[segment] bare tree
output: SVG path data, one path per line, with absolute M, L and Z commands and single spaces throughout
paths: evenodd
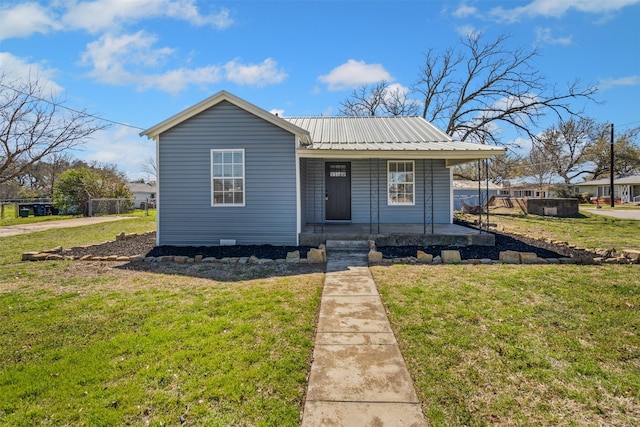
M 543 145 L 536 140 L 535 139 L 528 157 L 524 159 L 521 165 L 521 171 L 519 175 L 533 178 L 538 186 L 541 194 L 543 194 L 545 185 L 550 184 L 554 171 L 554 165 L 553 158 Z
M 385 81 L 380 81 L 371 87 L 364 85 L 353 91 L 350 97 L 340 103 L 339 114 L 346 116 L 405 116 L 416 115 L 419 110 L 418 104 L 408 98 L 408 92 L 401 89 L 400 87 L 392 85 Z
M 588 152 L 597 139 L 597 126 L 593 119 L 587 118 L 581 118 L 577 120 L 571 119 L 552 127 L 543 132 L 538 138 L 539 148 L 547 152 L 548 159 L 553 164 L 554 173 L 563 179 L 565 185 L 571 184 L 580 175 L 591 173 L 592 168 L 588 158 Z
M 109 126 L 85 111 L 72 110 L 63 106 L 63 101 L 52 94 L 48 94 L 39 80 L 30 78 L 26 81 L 8 81 L 5 75 L 0 75 L 0 185 L 22 174 L 36 163 L 50 156 L 61 154 L 67 150 L 81 145 L 94 133 Z
M 640 133 L 640 128 L 633 128 L 617 134 L 614 143 L 614 175 L 622 175 L 634 172 L 640 172 L 640 147 L 637 140 Z M 599 127 L 598 138 L 595 143 L 590 146 L 586 154 L 586 158 L 591 162 L 592 166 L 590 178 L 595 179 L 610 176 L 610 148 L 611 142 L 609 130 L 609 125 L 601 124 Z
M 500 155 L 490 159 L 489 168 L 489 178 L 493 183 L 498 183 L 515 178 L 520 171 L 520 167 L 523 160 L 520 156 L 510 153 L 506 154 Z M 477 181 L 479 175 L 477 162 L 470 162 L 465 164 L 454 166 L 453 171 L 454 178 L 465 180 Z
M 582 88 L 578 80 L 570 84 L 562 92 L 547 82 L 541 72 L 536 69 L 533 62 L 539 53 L 535 50 L 509 49 L 507 45 L 510 37 L 502 35 L 491 41 L 485 41 L 480 33 L 474 33 L 462 40 L 460 49 L 451 48 L 439 55 L 429 50 L 414 89 L 423 96 L 422 116 L 444 130 L 449 135 L 459 140 L 464 141 L 500 144 L 498 128 L 503 125 L 515 129 L 531 138 L 535 138 L 535 130 L 541 117 L 548 113 L 554 113 L 559 117 L 579 117 L 582 111 L 571 106 L 573 101 L 593 101 L 597 89 L 592 86 Z
M 157 165 L 156 158 L 153 156 L 148 156 L 145 160 L 145 162 L 141 164 L 142 172 L 146 173 L 147 174 L 151 177 L 153 177 L 152 180 L 155 181 L 157 180 Z

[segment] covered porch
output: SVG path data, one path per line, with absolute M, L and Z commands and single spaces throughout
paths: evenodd
M 306 224 L 299 236 L 300 245 L 307 246 L 317 246 L 324 243 L 328 240 L 374 240 L 377 246 L 429 246 L 433 245 L 442 246 L 495 246 L 495 236 L 491 233 L 455 224 L 359 224 L 352 223 L 344 224 L 319 223 L 317 224 Z

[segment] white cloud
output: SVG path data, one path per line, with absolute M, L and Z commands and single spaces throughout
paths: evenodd
M 609 78 L 599 79 L 598 89 L 602 90 L 608 90 L 620 86 L 636 86 L 640 84 L 640 75 L 634 75 L 630 76 L 616 78 Z
M 61 26 L 52 15 L 51 12 L 41 5 L 36 3 L 25 3 L 10 7 L 6 6 L 0 7 L 0 40 L 18 37 L 27 37 L 34 33 L 40 33 L 45 34 L 52 30 L 59 30 Z
M 63 88 L 56 83 L 53 79 L 57 72 L 53 69 L 48 67 L 44 64 L 34 63 L 30 63 L 21 58 L 15 56 L 10 53 L 4 52 L 0 52 L 0 64 L 2 64 L 2 70 L 7 82 L 18 81 L 24 82 L 37 80 L 44 93 L 55 95 L 62 92 Z
M 559 18 L 572 9 L 585 13 L 600 14 L 608 13 L 617 11 L 627 6 L 635 4 L 640 2 L 640 0 L 564 0 L 560 1 L 556 0 L 534 0 L 526 5 L 510 9 L 506 9 L 502 7 L 496 7 L 490 11 L 490 15 L 499 20 L 503 20 L 509 22 L 517 22 L 525 18 L 544 17 L 548 17 Z
M 62 18 L 65 25 L 73 29 L 82 29 L 91 33 L 96 33 L 106 31 L 111 31 L 124 25 L 143 20 L 165 17 L 186 21 L 197 26 L 204 26 L 209 25 L 215 28 L 224 29 L 232 25 L 234 21 L 230 18 L 228 9 L 222 9 L 217 13 L 206 15 L 201 14 L 194 0 L 94 0 L 96 1 L 76 2 L 72 3 Z
M 100 83 L 117 86 L 134 86 L 139 90 L 155 89 L 173 94 L 177 94 L 192 85 L 206 85 L 226 80 L 237 84 L 263 86 L 282 82 L 287 76 L 286 72 L 279 68 L 275 60 L 268 58 L 258 64 L 243 64 L 237 58 L 222 65 L 208 65 L 203 67 L 166 69 L 166 65 L 175 53 L 173 49 L 166 47 L 156 48 L 157 37 L 140 31 L 134 34 L 120 35 L 105 34 L 95 41 L 88 44 L 80 63 L 93 68 L 88 73 Z
M 141 21 L 166 17 L 187 22 L 195 26 L 209 26 L 219 29 L 226 29 L 235 23 L 228 9 L 220 8 L 211 14 L 204 14 L 199 10 L 196 0 L 101 0 L 88 1 L 68 0 L 52 2 L 47 7 L 35 2 L 26 3 L 9 6 L 0 6 L 0 40 L 18 37 L 27 37 L 35 33 L 48 33 L 52 31 L 64 31 L 83 30 L 93 34 L 116 31 L 127 25 Z
M 465 26 L 460 26 L 456 27 L 456 32 L 460 35 L 464 37 L 474 37 L 478 36 L 481 32 L 482 31 L 478 29 L 471 25 L 463 25 Z
M 191 69 L 182 68 L 171 70 L 161 74 L 153 74 L 140 76 L 138 87 L 139 90 L 153 89 L 154 88 L 174 95 L 186 89 L 191 85 L 205 85 L 215 83 L 221 81 L 221 71 L 220 67 L 211 65 L 211 66 L 202 67 Z
M 162 62 L 164 58 L 173 53 L 173 49 L 167 48 L 154 49 L 153 46 L 157 40 L 155 36 L 147 34 L 142 30 L 134 34 L 118 36 L 107 34 L 102 36 L 97 40 L 88 44 L 86 49 L 81 58 L 81 64 L 94 67 L 89 74 L 100 82 L 115 85 L 125 85 L 133 83 L 138 79 L 135 73 L 126 69 L 131 66 L 138 68 L 143 67 L 153 67 Z
M 106 130 L 96 133 L 80 150 L 76 150 L 74 155 L 81 160 L 88 162 L 95 161 L 101 163 L 115 164 L 119 170 L 125 173 L 129 180 L 133 180 L 148 177 L 148 175 L 142 171 L 142 164 L 150 157 L 155 157 L 155 143 L 151 140 L 144 138 L 138 136 L 139 129 L 130 128 L 125 126 L 116 125 Z
M 478 11 L 476 7 L 470 6 L 464 3 L 463 3 L 453 12 L 453 16 L 457 18 L 464 18 L 475 15 L 479 12 Z
M 255 85 L 261 87 L 271 84 L 281 83 L 287 76 L 286 72 L 278 67 L 277 62 L 271 58 L 267 58 L 261 64 L 243 64 L 237 59 L 227 62 L 224 66 L 226 73 L 226 79 L 234 83 L 242 85 Z
M 535 30 L 536 36 L 536 40 L 535 44 L 544 44 L 567 45 L 571 45 L 573 42 L 571 36 L 565 37 L 554 37 L 550 28 L 536 27 Z
M 383 80 L 388 81 L 393 81 L 392 76 L 384 68 L 381 64 L 367 64 L 363 61 L 357 61 L 350 58 L 347 62 L 332 69 L 328 74 L 321 76 L 317 79 L 328 85 L 329 90 L 335 91 L 353 88 L 365 84 L 377 83 Z

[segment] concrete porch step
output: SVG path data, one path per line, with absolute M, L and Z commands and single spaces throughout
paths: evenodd
M 326 240 L 325 246 L 328 252 L 330 250 L 337 251 L 369 251 L 369 240 Z

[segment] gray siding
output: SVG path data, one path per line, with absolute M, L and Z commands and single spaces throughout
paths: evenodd
M 408 224 L 413 223 L 451 223 L 450 171 L 445 165 L 445 160 L 415 160 L 415 176 L 416 184 L 415 197 L 416 203 L 412 206 L 390 206 L 387 200 L 387 159 L 331 159 L 331 161 L 347 161 L 351 162 L 352 178 L 352 223 Z M 305 198 L 304 208 L 307 215 L 303 217 L 306 223 L 322 222 L 324 215 L 324 159 L 302 159 L 305 164 L 303 193 Z M 433 163 L 433 181 L 431 170 Z
M 251 114 L 225 101 L 160 134 L 159 147 L 159 215 L 158 228 L 160 245 L 218 245 L 221 239 L 235 239 L 239 244 L 297 245 L 296 208 L 296 171 L 294 135 Z M 245 207 L 212 207 L 210 153 L 212 149 L 245 149 Z

